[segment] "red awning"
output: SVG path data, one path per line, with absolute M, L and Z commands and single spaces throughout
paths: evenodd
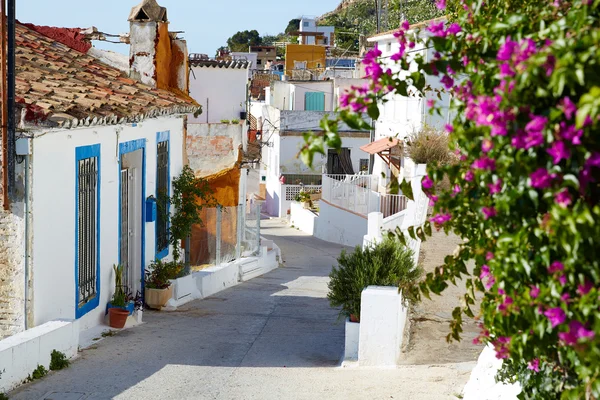
M 396 138 L 389 137 L 385 137 L 360 147 L 360 149 L 370 154 L 378 154 L 383 152 L 388 151 L 392 148 L 397 146 L 400 141 Z

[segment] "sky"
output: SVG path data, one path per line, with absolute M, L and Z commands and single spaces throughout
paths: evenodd
M 282 33 L 290 20 L 304 15 L 318 16 L 335 9 L 341 0 L 304 0 L 299 2 L 290 0 L 158 0 L 159 5 L 168 8 L 169 27 L 170 31 L 185 31 L 181 36 L 187 39 L 189 53 L 202 53 L 214 56 L 217 48 L 226 44 L 227 39 L 238 31 L 256 29 L 261 35 Z M 17 0 L 17 17 L 19 21 L 43 25 L 65 27 L 86 27 L 94 26 L 104 33 L 116 34 L 129 32 L 128 16 L 132 7 L 139 4 L 141 0 Z M 94 46 L 123 53 L 129 53 L 126 45 L 116 45 L 100 42 L 94 42 Z

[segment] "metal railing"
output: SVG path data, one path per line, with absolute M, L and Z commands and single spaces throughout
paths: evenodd
M 408 202 L 408 197 L 401 195 L 397 195 L 387 194 L 385 195 L 381 195 L 380 200 L 380 212 L 383 213 L 383 217 L 387 218 L 396 214 L 406 209 Z
M 301 185 L 299 184 L 308 185 L 315 185 L 320 186 L 322 183 L 322 174 L 301 174 L 291 173 L 293 174 L 284 173 L 283 175 L 285 178 L 285 184 L 292 185 Z
M 376 182 L 373 175 L 366 175 L 358 174 L 354 175 L 342 174 L 327 174 L 326 176 L 333 179 L 337 181 L 341 181 L 365 188 L 370 190 L 374 188 L 374 183 Z

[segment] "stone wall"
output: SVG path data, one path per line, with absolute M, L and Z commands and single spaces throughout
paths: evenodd
M 0 208 L 0 339 L 7 337 L 20 332 L 24 329 L 24 299 L 25 295 L 24 280 L 24 245 L 25 241 L 24 232 L 25 222 L 23 216 L 23 203 L 14 203 L 11 211 L 6 211 Z

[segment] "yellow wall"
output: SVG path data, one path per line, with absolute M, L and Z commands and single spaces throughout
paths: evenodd
M 312 45 L 288 44 L 286 47 L 286 54 L 285 67 L 286 75 L 292 76 L 292 70 L 294 69 L 295 61 L 302 62 L 307 61 L 306 69 L 326 68 L 326 49 L 324 46 Z

